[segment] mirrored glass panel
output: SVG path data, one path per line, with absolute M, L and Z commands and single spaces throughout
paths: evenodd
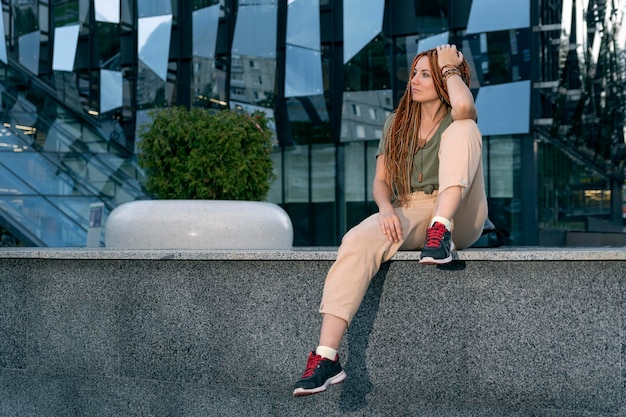
M 239 6 L 232 49 L 230 90 L 231 106 L 244 103 L 249 103 L 256 107 L 261 108 L 267 113 L 274 105 L 275 98 L 276 58 L 276 6 Z
M 276 58 L 276 46 L 277 10 L 276 6 L 240 6 L 238 9 L 237 21 L 233 40 L 232 51 L 232 55 L 250 56 L 270 58 Z
M 138 16 L 140 19 L 142 18 L 154 16 L 169 15 L 173 14 L 171 0 L 137 0 L 137 4 Z
M 0 152 L 18 152 L 27 151 L 31 149 L 29 145 L 30 141 L 24 139 L 15 134 L 9 129 L 5 127 L 0 127 Z
M 85 193 L 85 189 L 65 172 L 61 172 L 56 165 L 39 153 L 33 152 L 23 152 L 10 154 L 4 153 L 0 153 L 0 157 L 3 157 L 2 164 L 12 171 L 39 193 L 53 195 L 71 195 L 75 194 L 77 189 Z M 49 155 L 54 159 L 58 155 Z
M 4 42 L 0 42 L 0 61 L 1 61 L 6 64 L 8 63 L 6 44 L 5 40 Z M 0 34 L 4 35 L 6 33 L 4 27 L 4 13 L 1 19 L 0 17 Z M 1 39 L 5 39 L 4 37 Z
M 273 169 L 274 179 L 272 183 L 266 199 L 269 203 L 270 202 L 277 204 L 282 204 L 283 200 L 283 181 L 282 156 L 282 147 L 274 146 L 271 151 L 272 167 Z
M 100 22 L 96 28 L 96 33 L 98 45 L 97 52 L 98 60 L 100 68 L 117 71 L 121 69 L 121 64 L 120 60 L 121 56 L 121 45 L 119 25 L 110 23 L 106 23 Z
M 208 58 L 214 58 L 217 36 L 217 32 L 219 21 L 219 4 L 213 6 L 204 8 L 192 12 L 192 29 L 193 55 L 197 57 Z
M 360 52 L 364 47 L 382 31 L 385 0 L 370 0 L 366 1 L 358 0 L 344 0 L 343 7 L 343 15 L 344 65 Z
M 318 95 L 323 93 L 321 53 L 317 51 L 288 45 L 286 51 L 285 86 L 284 91 L 285 97 L 293 97 L 313 95 Z
M 172 23 L 172 15 L 150 17 L 138 19 L 138 29 L 137 33 L 138 39 L 138 58 L 160 78 L 165 81 L 167 77 L 167 70 Z
M 520 28 L 526 28 L 530 26 L 530 0 L 501 1 L 487 0 L 473 0 L 470 11 L 467 27 L 466 34 L 504 30 Z
M 62 27 L 55 28 L 54 35 L 53 62 L 52 68 L 56 71 L 61 71 L 72 72 L 74 68 L 80 25 L 76 24 Z
M 33 74 L 37 75 L 39 66 L 40 44 L 40 32 L 36 31 L 20 36 L 18 40 L 19 58 L 19 63 L 29 70 Z
M 0 151 L 0 196 L 13 195 L 36 194 L 36 192 L 21 179 L 15 175 L 1 164 L 7 158 L 12 158 L 11 154 Z
M 311 146 L 311 197 L 313 202 L 334 202 L 335 198 L 336 161 L 336 149 L 334 144 L 320 144 Z
M 297 145 L 292 147 L 284 149 L 284 153 L 283 157 L 285 172 L 285 203 L 306 203 L 310 201 L 309 190 L 309 167 L 310 163 L 309 146 L 307 145 L 301 146 Z
M 100 75 L 100 114 L 105 113 L 123 106 L 123 85 L 122 72 L 102 69 Z
M 37 0 L 26 0 L 24 1 L 14 1 L 12 2 L 14 9 L 14 18 L 15 30 L 18 37 L 39 30 L 39 24 L 37 4 Z
M 358 55 L 353 58 L 344 67 L 344 91 L 357 91 L 380 90 L 390 88 L 391 76 L 391 60 L 389 56 L 388 46 L 391 40 L 382 35 L 380 35 L 361 50 Z
M 54 26 L 56 28 L 73 24 L 79 23 L 79 0 L 66 0 L 62 2 L 56 1 L 54 6 L 52 10 L 54 14 Z M 45 31 L 44 25 L 42 23 L 40 29 L 43 31 Z
M 55 247 L 84 247 L 86 244 L 86 229 L 74 222 L 61 211 L 51 203 L 42 197 L 27 197 L 14 197 L 4 198 L 0 197 L 0 208 L 24 228 L 33 234 L 34 238 L 39 240 L 44 246 Z
M 286 44 L 294 46 L 298 46 L 316 51 L 320 51 L 320 39 L 319 0 L 294 0 L 289 3 L 287 18 L 287 25 Z
M 299 144 L 330 143 L 335 143 L 330 124 L 324 95 L 322 95 L 304 97 L 290 98 L 286 100 L 287 111 L 290 124 L 290 131 L 293 138 L 287 138 L 286 135 L 280 135 L 281 145 L 289 145 L 294 141 Z
M 239 0 L 238 4 L 243 5 L 275 5 L 277 4 L 277 0 Z M 288 0 L 289 2 L 293 2 L 295 0 Z
M 417 45 L 417 49 L 414 54 L 414 56 L 424 51 L 435 48 L 440 45 L 447 44 L 449 43 L 449 32 L 446 31 L 442 33 L 434 35 L 419 39 Z M 412 57 L 410 62 L 409 60 L 407 67 L 411 68 L 410 67 L 412 62 Z
M 472 66 L 472 76 L 482 85 L 489 85 L 513 82 L 530 79 L 531 73 L 531 33 L 530 28 L 523 29 L 491 32 L 467 36 L 465 43 L 469 46 L 471 54 L 464 50 L 464 54 Z
M 89 23 L 89 18 L 90 0 L 79 0 L 79 14 L 80 22 L 83 23 Z M 114 1 L 119 1 L 117 0 L 111 0 Z
M 476 104 L 478 115 L 478 125 L 483 135 L 523 134 L 529 132 L 530 114 L 530 81 L 520 81 L 520 82 L 481 87 L 476 96 Z M 515 96 L 515 100 L 510 99 Z
M 385 118 L 393 109 L 393 104 L 391 98 L 392 94 L 392 90 L 381 90 L 383 91 L 346 92 L 343 96 L 342 116 L 341 139 L 342 142 L 369 140 L 379 140 L 382 134 L 382 130 Z
M 95 14 L 95 19 L 97 22 L 120 23 L 120 0 L 94 0 Z

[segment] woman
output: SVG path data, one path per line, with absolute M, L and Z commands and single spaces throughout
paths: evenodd
M 469 87 L 469 65 L 454 45 L 442 45 L 417 55 L 412 62 L 412 77 L 396 110 L 386 121 L 377 156 L 373 195 L 379 210 L 346 233 L 339 248 L 336 260 L 327 275 L 319 311 L 323 315 L 318 348 L 310 353 L 304 375 L 295 385 L 294 397 L 325 391 L 328 386 L 342 381 L 347 377 L 339 362 L 337 352 L 344 334 L 357 311 L 373 276 L 377 273 L 382 263 L 388 261 L 399 250 L 421 250 L 420 264 L 442 264 L 452 261 L 451 250 L 469 247 L 480 237 L 487 217 L 487 209 L 481 155 L 482 138 L 476 123 L 477 115 L 473 97 Z

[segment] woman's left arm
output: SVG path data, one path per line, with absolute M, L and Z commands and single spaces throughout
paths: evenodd
M 451 115 L 454 120 L 469 119 L 477 120 L 477 113 L 472 93 L 459 74 L 453 74 L 444 78 L 447 88 L 451 106 Z M 438 64 L 440 69 L 445 72 L 446 68 L 454 66 L 457 67 L 462 63 L 464 58 L 461 52 L 457 50 L 456 45 L 442 45 L 437 47 Z

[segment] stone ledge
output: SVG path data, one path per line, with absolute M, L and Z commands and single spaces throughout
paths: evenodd
M 175 260 L 335 260 L 337 247 L 302 247 L 292 249 L 246 250 L 232 249 L 226 250 L 204 249 L 125 249 L 103 248 L 0 248 L 0 259 L 23 258 L 62 259 L 98 259 L 102 260 L 125 259 L 152 260 L 156 259 Z M 597 261 L 626 260 L 626 248 L 602 247 L 551 248 L 547 247 L 503 247 L 484 249 L 466 249 L 454 253 L 454 259 L 461 261 L 576 261 Z M 392 259 L 405 261 L 419 260 L 420 251 L 400 251 Z

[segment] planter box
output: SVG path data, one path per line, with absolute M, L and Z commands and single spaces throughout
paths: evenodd
M 293 229 L 291 221 L 286 212 L 276 204 L 265 202 L 245 201 L 197 200 L 142 200 L 122 204 L 111 212 L 105 224 L 105 246 L 113 248 L 140 249 L 291 249 L 293 242 Z

